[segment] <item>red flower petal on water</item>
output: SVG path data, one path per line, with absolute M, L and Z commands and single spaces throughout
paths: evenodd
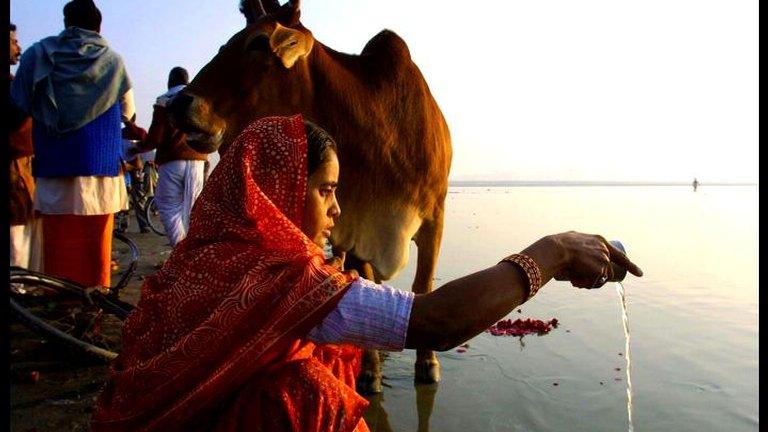
M 493 336 L 503 335 L 518 336 L 522 336 L 535 333 L 539 335 L 547 334 L 549 332 L 558 325 L 558 321 L 555 317 L 548 322 L 536 319 L 528 318 L 526 319 L 517 319 L 513 321 L 509 319 L 500 320 L 495 324 L 491 326 L 488 330 Z
M 463 353 L 467 351 L 466 349 L 462 348 L 458 348 L 456 351 L 459 353 Z

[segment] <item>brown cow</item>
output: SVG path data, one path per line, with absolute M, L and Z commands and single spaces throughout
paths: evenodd
M 416 293 L 428 293 L 431 289 L 442 234 L 444 207 L 451 156 L 450 136 L 445 120 L 419 70 L 412 61 L 406 43 L 393 32 L 384 30 L 370 40 L 359 56 L 339 53 L 317 41 L 300 22 L 298 1 L 280 6 L 276 0 L 264 2 L 242 0 L 241 8 L 248 20 L 247 27 L 232 37 L 175 100 L 172 109 L 177 125 L 188 132 L 188 144 L 200 152 L 223 151 L 251 121 L 269 115 L 289 115 L 299 113 L 327 130 L 337 141 L 340 165 L 338 198 L 342 211 L 330 238 L 335 247 L 371 264 L 377 280 L 391 279 L 407 264 L 410 240 L 414 239 L 418 247 L 417 269 L 412 289 Z M 415 376 L 418 381 L 434 382 L 439 380 L 439 365 L 432 351 L 418 351 Z M 365 360 L 377 363 L 368 366 L 358 383 L 363 392 L 380 392 L 380 373 L 376 356 L 367 355 Z

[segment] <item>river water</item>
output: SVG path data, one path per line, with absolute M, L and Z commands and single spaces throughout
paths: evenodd
M 451 187 L 446 200 L 445 229 L 435 286 L 493 264 L 510 253 L 517 252 L 544 235 L 571 230 L 598 234 L 622 241 L 630 257 L 645 271 L 641 279 L 628 274 L 623 283 L 631 326 L 632 423 L 635 431 L 758 431 L 758 186 L 704 186 L 694 192 L 691 187 L 672 186 L 552 187 Z M 373 431 L 628 431 L 627 379 L 622 308 L 612 283 L 598 290 L 579 290 L 564 282 L 552 281 L 509 318 L 558 319 L 560 326 L 545 336 L 495 337 L 485 332 L 469 341 L 469 348 L 438 353 L 443 379 L 437 386 L 413 386 L 414 351 L 390 353 L 383 365 L 385 392 L 374 399 L 366 417 Z M 389 284 L 408 289 L 415 270 L 415 245 L 407 268 Z

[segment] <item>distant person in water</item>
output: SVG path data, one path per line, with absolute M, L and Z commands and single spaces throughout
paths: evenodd
M 693 182 L 692 186 L 693 184 L 693 190 L 696 191 L 698 187 L 699 183 L 697 179 L 695 178 L 694 178 Z

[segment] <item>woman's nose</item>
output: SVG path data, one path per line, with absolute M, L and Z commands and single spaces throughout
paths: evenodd
M 332 204 L 330 209 L 329 210 L 329 216 L 335 218 L 339 216 L 341 212 L 341 210 L 337 200 L 334 198 L 333 204 Z

